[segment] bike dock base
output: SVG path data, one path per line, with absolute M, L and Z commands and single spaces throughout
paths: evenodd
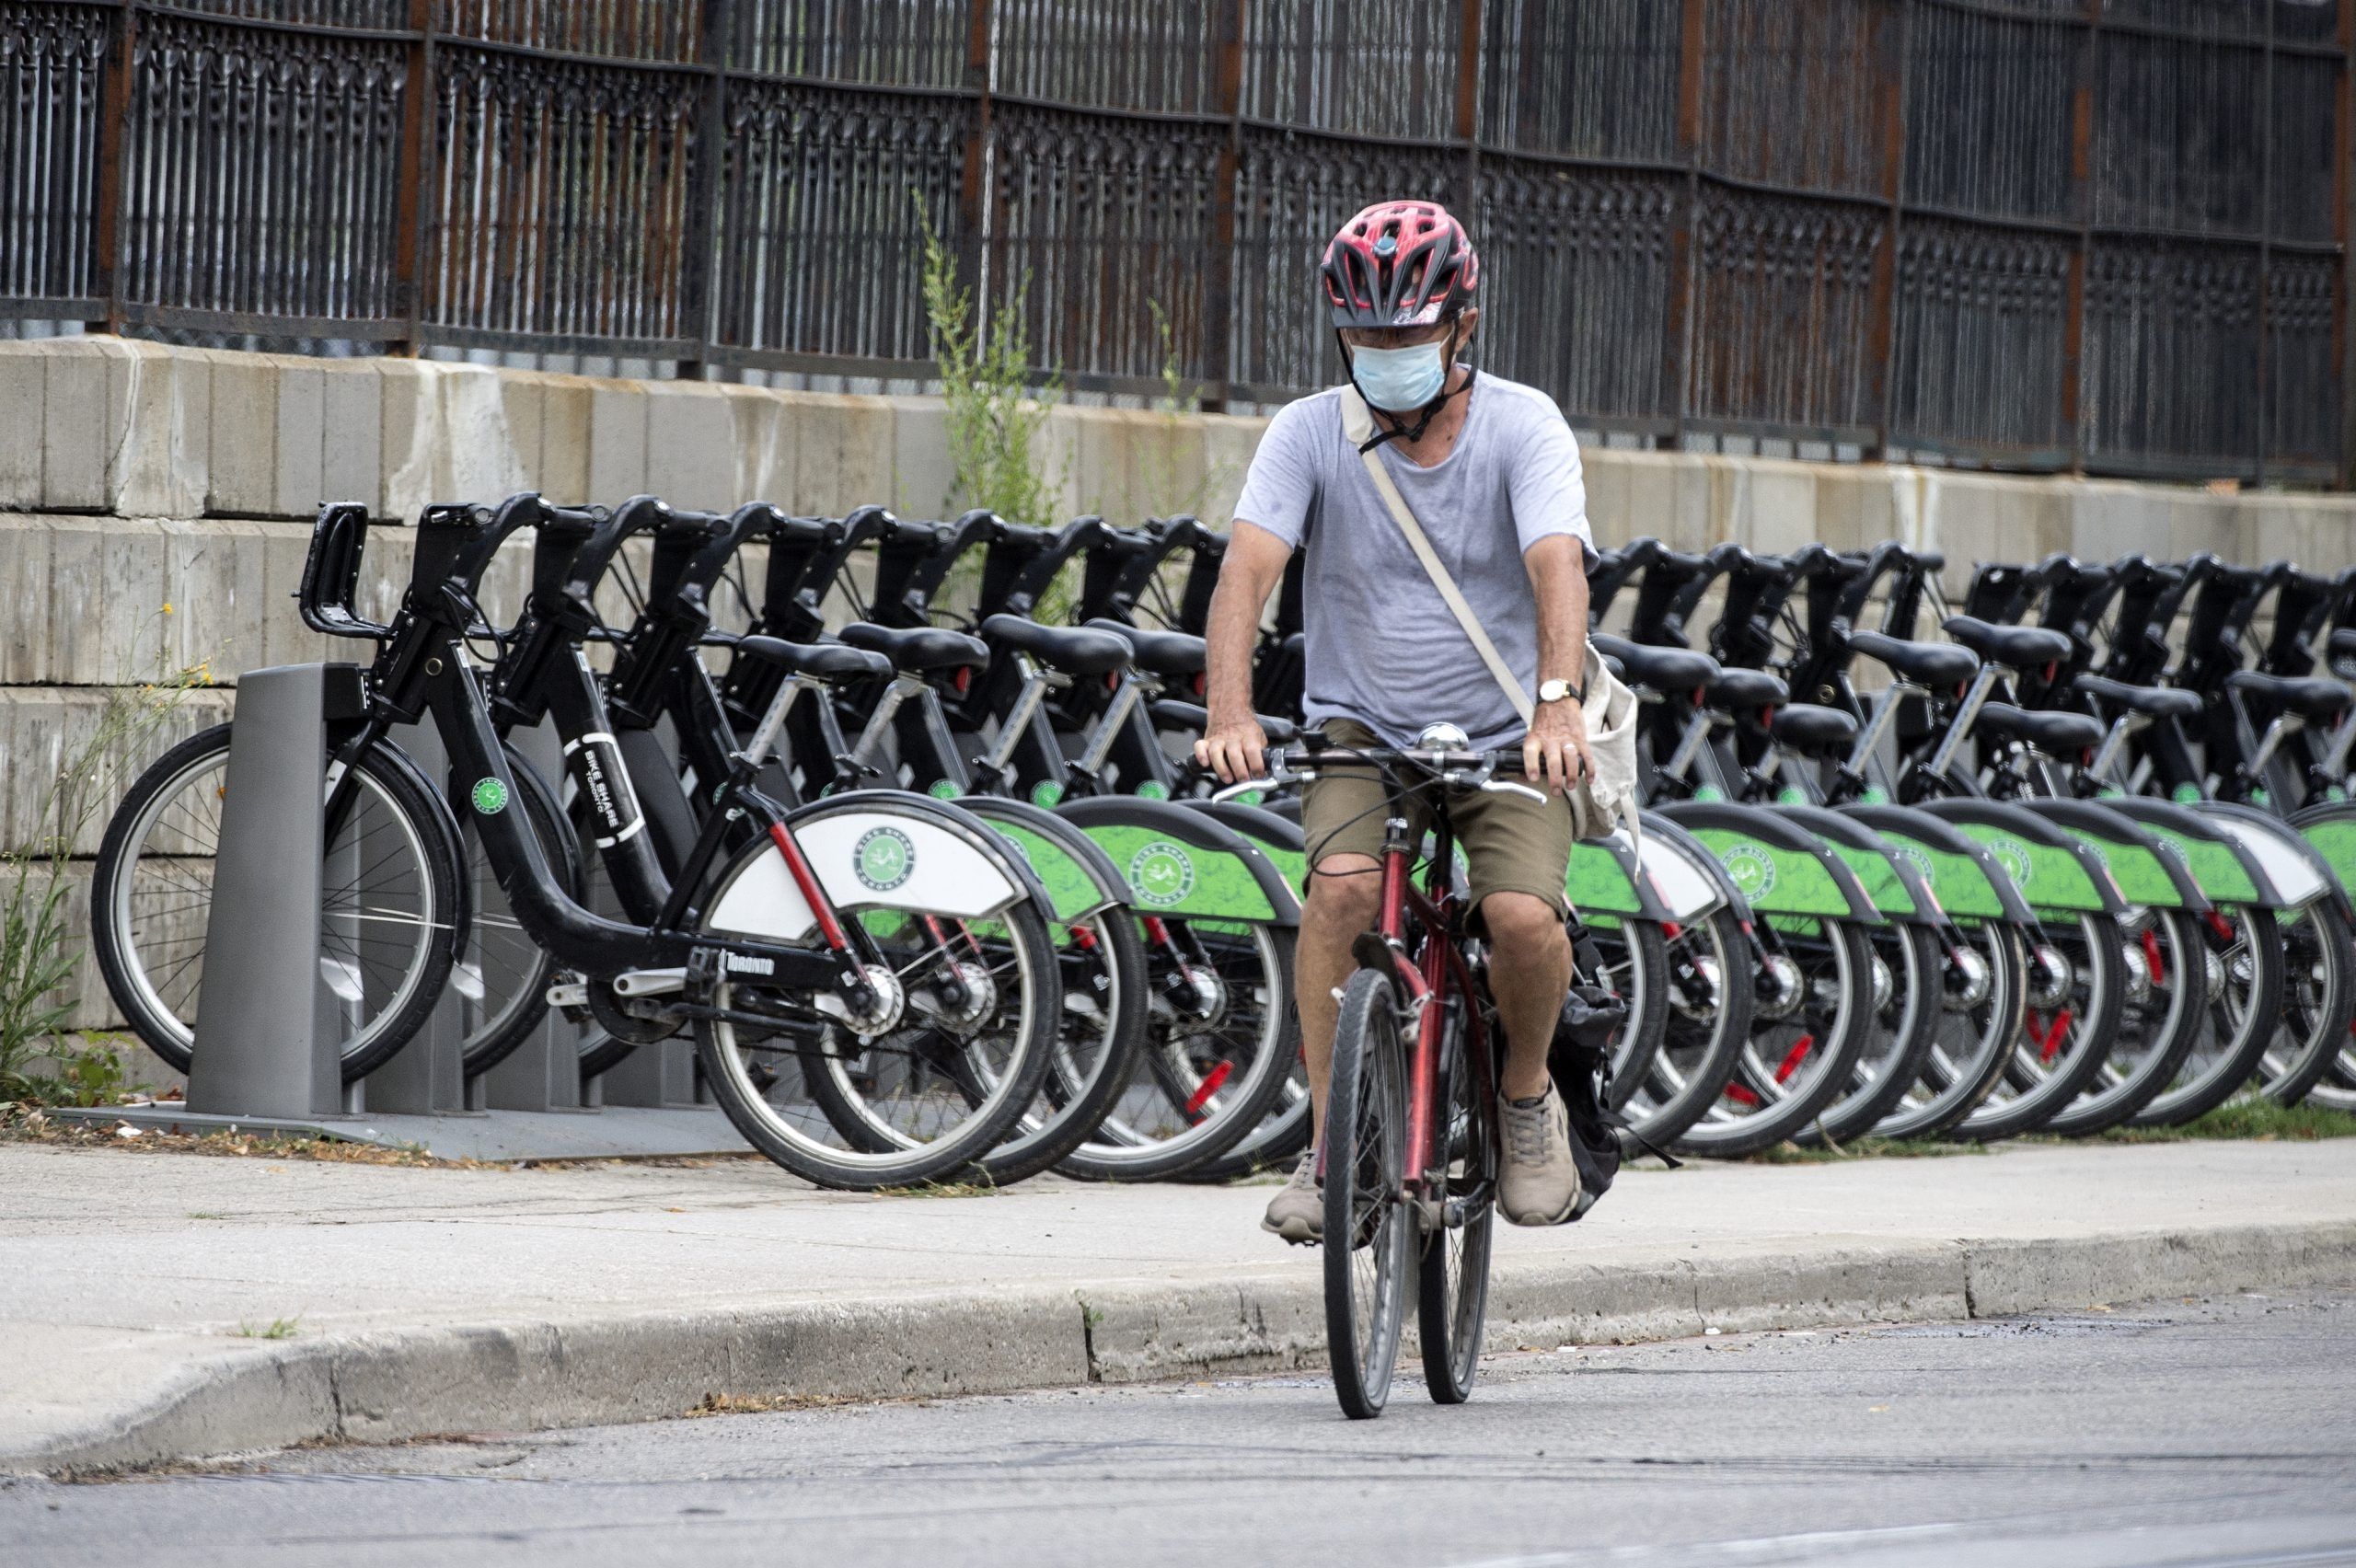
M 578 1112 L 502 1112 L 493 1115 L 361 1114 L 311 1118 L 194 1113 L 179 1101 L 130 1106 L 51 1109 L 43 1113 L 54 1119 L 197 1136 L 237 1131 L 271 1137 L 312 1137 L 418 1150 L 435 1159 L 493 1161 L 667 1158 L 748 1154 L 748 1147 L 720 1110 L 702 1106 L 609 1106 L 587 1115 Z

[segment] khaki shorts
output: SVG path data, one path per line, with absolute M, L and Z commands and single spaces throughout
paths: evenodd
M 1469 866 L 1469 896 L 1474 906 L 1494 892 L 1520 892 L 1543 900 L 1559 912 L 1566 910 L 1566 867 L 1576 836 L 1568 799 L 1553 793 L 1542 804 L 1518 793 L 1461 789 L 1447 792 L 1450 820 Z M 1311 781 L 1303 791 L 1302 821 L 1309 863 L 1313 868 L 1334 854 L 1357 854 L 1379 860 L 1382 852 L 1389 792 L 1380 775 L 1368 771 L 1336 769 Z M 1332 744 L 1353 747 L 1380 747 L 1384 743 L 1354 721 L 1331 721 L 1323 728 Z M 1429 790 L 1414 796 L 1408 813 L 1410 839 L 1420 839 L 1430 824 Z

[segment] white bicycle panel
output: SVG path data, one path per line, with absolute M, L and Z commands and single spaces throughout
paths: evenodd
M 1025 889 L 964 837 L 923 817 L 861 810 L 807 820 L 795 828 L 795 836 L 822 887 L 839 909 L 913 909 L 962 918 L 986 918 L 1026 896 Z M 743 868 L 722 894 L 709 921 L 712 928 L 783 941 L 800 940 L 811 931 L 815 920 L 780 854 L 771 847 Z
M 1644 836 L 1636 845 L 1640 866 L 1659 899 L 1681 923 L 1704 917 L 1727 903 L 1715 880 L 1693 862 L 1682 847 L 1657 833 Z M 1625 841 L 1624 828 L 1611 836 Z
M 2299 847 L 2294 830 L 2286 825 L 2279 829 L 2237 817 L 2202 813 L 2204 822 L 2241 845 L 2256 860 L 2289 906 L 2302 905 L 2327 891 L 2327 884 Z

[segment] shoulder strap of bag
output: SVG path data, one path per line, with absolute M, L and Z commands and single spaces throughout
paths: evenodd
M 1532 718 L 1530 698 L 1479 622 L 1384 467 L 1378 449 L 1361 449 L 1360 455 L 1377 490 L 1438 592 L 1526 726 Z M 1342 388 L 1341 397 L 1345 434 L 1354 446 L 1362 447 L 1374 432 L 1370 411 L 1354 386 Z

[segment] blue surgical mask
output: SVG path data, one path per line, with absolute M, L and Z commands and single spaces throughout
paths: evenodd
M 1439 395 L 1446 382 L 1447 367 L 1444 352 L 1448 340 L 1443 340 L 1395 349 L 1356 348 L 1351 351 L 1350 368 L 1352 377 L 1366 400 L 1375 409 L 1402 413 L 1418 410 Z

